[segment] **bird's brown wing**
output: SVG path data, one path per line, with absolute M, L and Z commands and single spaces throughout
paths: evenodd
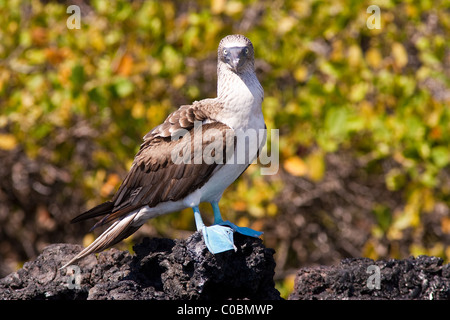
M 63 268 L 94 252 L 99 252 L 111 246 L 132 234 L 140 227 L 132 224 L 137 213 L 131 214 L 135 210 L 147 205 L 151 207 L 166 201 L 174 201 L 182 199 L 205 184 L 216 170 L 234 154 L 236 141 L 232 130 L 224 124 L 219 122 L 205 123 L 201 127 L 187 126 L 183 136 L 177 140 L 155 134 L 148 136 L 134 160 L 132 167 L 112 200 L 104 203 L 76 217 L 73 222 L 79 221 L 99 216 L 105 216 L 94 227 L 113 222 L 95 241 L 83 250 L 62 267 Z M 195 157 L 200 155 L 200 159 Z
M 217 168 L 226 162 L 226 158 L 234 151 L 234 137 L 230 128 L 221 122 L 212 122 L 195 127 L 194 122 L 203 120 L 201 112 L 195 113 L 195 109 L 183 106 L 167 118 L 165 122 L 146 135 L 145 140 L 135 158 L 132 167 L 118 190 L 112 199 L 76 217 L 73 222 L 79 221 L 94 217 L 105 215 L 94 227 L 125 217 L 129 213 L 144 206 L 154 207 L 159 203 L 169 201 L 176 201 L 182 199 L 197 189 L 202 187 L 209 179 Z M 202 152 L 205 148 L 215 153 L 215 161 L 204 161 Z M 175 140 L 170 136 L 175 133 L 182 137 Z

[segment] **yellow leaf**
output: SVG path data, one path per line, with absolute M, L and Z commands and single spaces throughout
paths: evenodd
M 427 255 L 426 248 L 425 248 L 420 244 L 413 244 L 415 243 L 411 244 L 409 248 L 409 252 L 414 256 Z
M 93 233 L 90 233 L 86 234 L 83 238 L 83 246 L 86 247 L 90 245 L 95 239 L 95 237 Z
M 411 4 L 407 4 L 409 5 L 406 5 L 406 10 L 405 10 L 408 17 L 417 17 L 419 12 L 416 6 Z
M 405 225 L 408 225 L 408 222 L 405 222 L 405 216 L 402 211 L 402 210 L 398 209 L 400 210 L 395 210 L 393 214 L 393 222 L 387 232 L 387 238 L 390 240 L 399 240 L 403 238 L 403 234 L 402 230 L 403 230 Z
M 58 70 L 58 81 L 63 85 L 67 85 L 68 83 L 68 81 L 72 73 L 72 69 L 69 65 L 65 64 L 67 65 L 61 65 Z
M 293 6 L 293 10 L 295 11 L 295 15 L 301 18 L 308 17 L 311 13 L 311 8 L 312 4 L 307 1 L 296 1 L 292 4 Z
M 302 65 L 296 69 L 295 68 L 294 75 L 295 79 L 300 82 L 304 82 L 306 79 L 308 75 L 308 69 L 307 67 Z
M 357 45 L 351 45 L 348 50 L 347 53 L 348 61 L 350 66 L 355 67 L 359 65 L 361 61 L 362 53 L 360 47 Z
M 248 227 L 249 225 L 249 220 L 248 218 L 243 216 L 238 219 L 237 224 L 242 227 Z
M 224 11 L 226 3 L 226 0 L 212 0 L 211 3 L 211 12 L 214 14 L 220 14 Z
M 244 8 L 244 4 L 240 2 L 236 1 L 231 1 L 227 2 L 225 9 L 226 14 L 231 16 L 232 15 L 238 14 L 242 12 Z
M 31 38 L 33 42 L 33 44 L 39 46 L 43 46 L 47 44 L 48 40 L 48 29 L 41 27 L 33 27 L 31 30 Z
M 364 100 L 359 103 L 359 109 L 361 113 L 362 116 L 369 122 L 374 115 L 374 109 L 371 103 L 372 102 L 366 101 L 368 100 Z
M 397 67 L 402 68 L 408 63 L 408 58 L 407 53 L 403 45 L 397 42 L 392 45 L 392 54 L 394 59 L 394 63 Z
M 350 101 L 354 102 L 358 102 L 363 100 L 365 97 L 368 90 L 368 84 L 365 82 L 361 82 L 352 86 L 350 92 L 349 97 Z
M 67 48 L 61 48 L 49 47 L 44 50 L 45 55 L 47 60 L 53 65 L 57 65 L 64 61 L 69 55 L 71 51 Z
M 7 150 L 11 150 L 15 148 L 17 144 L 17 141 L 15 137 L 11 134 L 0 134 L 0 149 Z
M 375 48 L 370 48 L 366 53 L 366 60 L 369 65 L 370 66 L 374 68 L 379 68 L 381 65 L 382 60 L 382 56 L 379 50 Z
M 450 217 L 444 217 L 441 221 L 441 226 L 442 232 L 446 234 L 450 234 Z M 450 246 L 449 247 L 450 249 Z
M 131 110 L 131 115 L 132 113 L 133 118 L 138 119 L 143 118 L 146 112 L 145 107 L 141 101 L 137 101 L 133 106 Z
M 91 31 L 90 30 L 89 37 L 88 37 L 91 47 L 95 49 L 99 52 L 101 52 L 105 51 L 106 44 L 105 43 L 105 38 L 100 30 L 95 30 L 95 29 Z
M 281 18 L 278 22 L 277 31 L 279 34 L 283 34 L 288 32 L 296 25 L 297 21 L 294 17 L 289 16 Z
M 267 214 L 270 216 L 275 216 L 277 213 L 278 209 L 277 205 L 273 203 L 269 203 L 266 208 Z
M 338 61 L 342 60 L 343 56 L 343 51 L 344 51 L 343 47 L 343 43 L 342 40 L 337 40 L 333 42 L 332 47 L 332 51 L 330 55 L 330 60 L 333 61 Z
M 10 75 L 8 71 L 7 71 L 5 67 L 3 70 L 0 70 L 0 92 L 2 92 L 5 84 L 8 83 L 9 79 L 10 79 Z
M 113 192 L 120 182 L 120 177 L 116 174 L 110 174 L 105 184 L 101 187 L 100 194 L 102 197 L 106 197 L 110 195 Z
M 297 176 L 303 176 L 308 173 L 308 168 L 304 161 L 300 158 L 296 156 L 293 156 L 285 160 L 283 165 L 285 170 L 292 175 Z
M 255 220 L 250 226 L 252 229 L 257 230 L 263 230 L 264 228 L 264 224 L 262 219 L 257 219 L 259 220 Z
M 155 104 L 151 105 L 147 108 L 146 116 L 149 121 L 154 125 L 161 123 L 166 115 L 166 110 L 163 105 L 158 103 L 159 102 L 155 102 Z
M 175 76 L 172 81 L 172 85 L 177 89 L 182 87 L 186 82 L 186 76 L 181 74 L 179 74 Z
M 246 211 L 247 207 L 247 203 L 244 201 L 237 201 L 233 203 L 233 209 L 236 211 Z
M 325 163 L 323 153 L 320 151 L 316 151 L 308 156 L 306 160 L 306 163 L 309 170 L 308 171 L 308 176 L 314 181 L 320 181 L 323 177 L 325 173 Z
M 425 189 L 423 192 L 422 196 L 423 198 L 423 211 L 427 213 L 429 213 L 433 211 L 435 207 L 435 199 L 433 194 L 429 189 Z
M 264 217 L 265 213 L 265 211 L 263 207 L 256 205 L 250 205 L 248 209 L 248 211 L 252 216 L 260 218 L 260 217 Z
M 127 53 L 123 55 L 120 60 L 117 67 L 116 72 L 121 75 L 126 76 L 130 75 L 133 67 L 133 59 L 131 55 Z
M 152 59 L 148 66 L 148 69 L 151 75 L 157 75 L 162 70 L 163 66 L 163 65 L 160 60 L 156 59 Z

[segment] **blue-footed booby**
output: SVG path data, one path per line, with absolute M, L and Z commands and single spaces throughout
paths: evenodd
M 222 219 L 218 204 L 225 189 L 239 177 L 256 158 L 266 139 L 265 124 L 261 107 L 264 96 L 264 91 L 255 74 L 253 45 L 249 39 L 242 35 L 229 35 L 221 40 L 218 49 L 217 76 L 217 97 L 194 102 L 190 105 L 184 105 L 169 115 L 164 122 L 147 133 L 128 173 L 112 199 L 89 210 L 73 219 L 72 223 L 96 217 L 103 217 L 92 228 L 112 223 L 103 233 L 66 264 L 63 268 L 92 253 L 96 253 L 108 248 L 134 233 L 150 218 L 188 208 L 193 208 L 197 230 L 201 230 L 208 249 L 214 254 L 235 248 L 233 242 L 233 232 L 238 232 L 249 236 L 258 237 L 263 233 L 247 228 L 238 226 Z M 198 205 L 202 202 L 209 202 L 212 206 L 214 214 L 214 224 L 208 227 L 203 224 Z

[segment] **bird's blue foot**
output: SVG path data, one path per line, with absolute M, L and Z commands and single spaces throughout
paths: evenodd
M 201 230 L 204 238 L 205 243 L 208 249 L 211 253 L 215 254 L 230 250 L 236 250 L 236 247 L 234 245 L 233 234 L 233 230 L 228 227 L 219 225 L 215 225 L 208 227 L 205 226 L 202 220 L 199 209 L 197 206 L 193 207 L 194 215 L 196 223 L 197 230 Z
M 263 234 L 263 232 L 257 231 L 247 227 L 240 227 L 234 224 L 229 221 L 224 221 L 220 223 L 217 225 L 223 226 L 227 226 L 233 230 L 235 232 L 237 232 L 244 235 L 253 237 L 258 238 Z
M 237 250 L 234 244 L 233 234 L 233 230 L 227 227 L 218 225 L 213 225 L 209 227 L 203 227 L 202 231 L 205 241 L 206 246 L 211 253 L 215 254 L 231 250 Z
M 197 230 L 201 230 L 203 235 L 206 246 L 211 253 L 215 254 L 230 250 L 236 250 L 234 243 L 233 235 L 234 231 L 247 236 L 258 238 L 264 233 L 247 227 L 240 227 L 228 221 L 223 221 L 217 202 L 213 202 L 212 205 L 214 213 L 214 225 L 208 227 L 204 225 L 198 206 L 193 207 Z
M 240 227 L 234 224 L 229 221 L 223 221 L 218 204 L 217 202 L 211 202 L 214 214 L 214 225 L 228 226 L 229 227 L 235 232 L 237 232 L 247 236 L 255 237 L 256 238 L 260 237 L 263 233 L 264 232 L 257 231 L 247 227 Z

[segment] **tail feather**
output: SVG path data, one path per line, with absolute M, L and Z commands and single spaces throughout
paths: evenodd
M 85 248 L 61 268 L 62 269 L 70 265 L 92 253 L 100 252 L 110 247 L 119 242 L 133 233 L 141 226 L 132 226 L 131 224 L 138 212 L 130 214 L 121 220 L 115 221 L 112 225 L 97 238 L 89 246 Z
M 112 211 L 114 207 L 114 203 L 111 201 L 107 201 L 83 213 L 71 220 L 71 223 L 74 223 L 92 218 L 98 217 L 99 216 L 108 215 L 113 212 Z

